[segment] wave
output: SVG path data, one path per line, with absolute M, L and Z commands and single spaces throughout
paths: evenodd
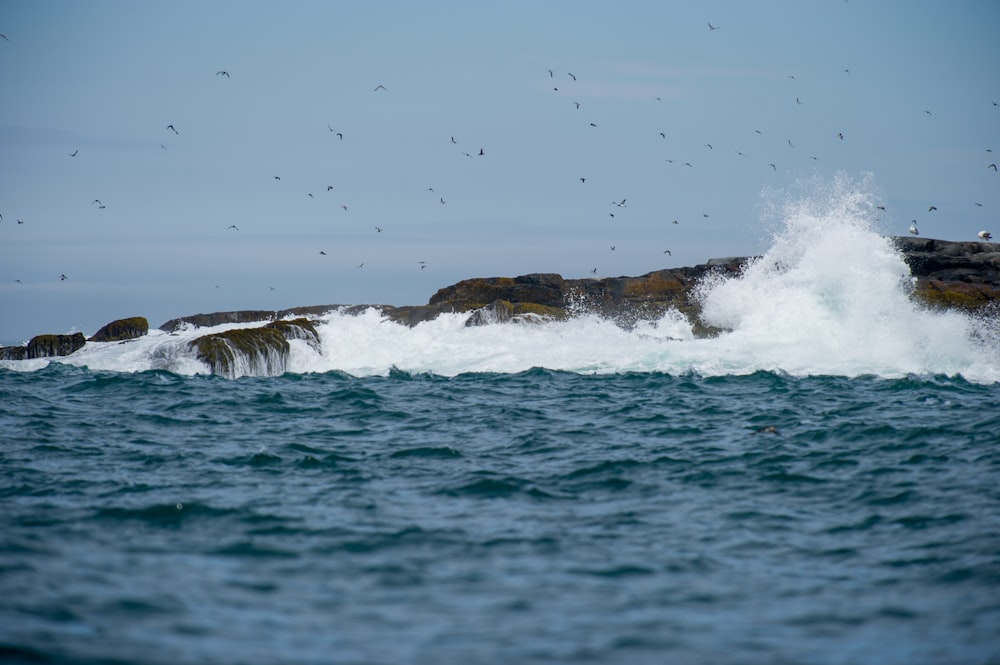
M 739 276 L 706 278 L 697 290 L 705 323 L 728 331 L 712 338 L 696 338 L 688 320 L 676 310 L 626 329 L 600 316 L 583 313 L 566 320 L 508 322 L 466 327 L 467 314 L 444 314 L 411 327 L 390 321 L 377 308 L 329 311 L 314 323 L 320 344 L 290 338 L 287 360 L 279 364 L 282 372 L 301 373 L 338 371 L 354 376 L 384 376 L 396 371 L 452 376 L 467 373 L 517 373 L 536 367 L 580 373 L 655 372 L 712 376 L 768 371 L 798 376 L 856 376 L 959 375 L 975 383 L 1000 383 L 1000 327 L 996 319 L 924 308 L 910 297 L 913 284 L 908 267 L 890 239 L 876 232 L 871 198 L 838 182 L 828 196 L 789 203 L 782 212 L 783 223 L 765 254 L 752 261 Z M 90 343 L 69 357 L 1 362 L 0 367 L 31 371 L 55 362 L 117 372 L 164 370 L 185 375 L 210 373 L 210 368 L 197 358 L 189 343 L 203 335 L 266 323 L 190 328 L 170 334 L 155 330 L 145 337 L 120 343 Z M 250 359 L 232 377 L 273 374 L 274 363 Z

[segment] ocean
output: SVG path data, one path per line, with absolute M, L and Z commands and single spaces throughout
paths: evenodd
M 385 663 L 635 663 L 835 664 L 1000 663 L 1000 347 L 996 320 L 923 309 L 908 299 L 908 269 L 889 241 L 849 214 L 817 218 L 794 214 L 767 252 L 738 278 L 705 281 L 701 293 L 705 319 L 729 332 L 699 340 L 677 313 L 629 329 L 585 313 L 567 320 L 464 326 L 465 316 L 446 315 L 408 329 L 370 310 L 355 317 L 333 310 L 318 325 L 320 350 L 294 339 L 286 372 L 266 377 L 251 365 L 236 379 L 210 375 L 186 347 L 190 339 L 232 326 L 152 334 L 126 343 L 91 343 L 71 357 L 0 362 L 0 661 L 15 663 Z

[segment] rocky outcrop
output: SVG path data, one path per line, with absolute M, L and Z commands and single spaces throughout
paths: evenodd
M 114 321 L 105 325 L 96 333 L 86 340 L 93 342 L 110 342 L 128 340 L 144 336 L 148 333 L 149 327 L 148 320 L 144 317 L 133 317 Z
M 931 306 L 974 311 L 1000 301 L 1000 244 L 984 242 L 957 242 L 915 237 L 899 237 L 894 239 L 916 280 L 914 296 L 917 300 Z
M 656 271 L 637 277 L 623 277 L 584 279 L 563 279 L 559 274 L 537 273 L 514 277 L 473 278 L 441 289 L 431 297 L 427 305 L 414 307 L 382 308 L 388 319 L 409 325 L 414 325 L 446 312 L 471 313 L 466 325 L 478 325 L 545 318 L 563 318 L 578 313 L 592 312 L 612 319 L 628 328 L 638 321 L 659 318 L 671 307 L 688 315 L 699 335 L 715 334 L 715 330 L 702 324 L 698 316 L 698 307 L 692 288 L 708 272 L 736 275 L 748 259 L 744 258 L 715 259 L 699 266 Z
M 341 305 L 319 305 L 315 306 L 298 307 L 284 310 L 245 310 L 191 315 L 172 319 L 161 325 L 158 329 L 168 332 L 174 332 L 189 327 L 211 327 L 224 324 L 249 323 L 264 321 L 274 321 L 293 316 L 298 317 L 320 315 L 329 311 L 339 309 Z
M 29 341 L 26 350 L 26 357 L 30 359 L 52 357 L 67 356 L 84 346 L 86 341 L 82 333 L 76 333 L 71 335 L 63 334 L 48 334 L 36 336 Z
M 257 328 L 240 328 L 202 336 L 188 343 L 195 352 L 198 359 L 207 364 L 212 373 L 229 378 L 238 378 L 244 376 L 276 376 L 285 372 L 290 348 L 288 339 L 301 339 L 318 348 L 319 338 L 313 323 L 307 319 L 275 321 Z

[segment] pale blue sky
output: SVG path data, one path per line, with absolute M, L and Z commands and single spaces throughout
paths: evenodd
M 156 327 L 171 317 L 200 312 L 336 303 L 421 304 L 441 287 L 469 277 L 556 271 L 566 277 L 628 275 L 766 250 L 774 223 L 765 213 L 771 200 L 808 193 L 840 173 L 861 181 L 869 172 L 885 209 L 880 223 L 885 233 L 904 234 L 914 217 L 925 236 L 972 240 L 981 228 L 1000 233 L 1000 175 L 988 168 L 1000 149 L 1000 4 L 994 2 L 786 1 L 640 2 L 50 2 L 7 0 L 0 10 L 0 91 L 0 341 L 21 342 L 40 332 L 91 332 L 112 319 L 143 314 Z

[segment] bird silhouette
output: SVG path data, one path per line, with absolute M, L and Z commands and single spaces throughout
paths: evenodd
M 976 235 L 981 239 L 986 241 L 990 241 L 992 239 L 992 235 L 990 232 L 983 230 L 985 231 L 981 231 Z
M 239 228 L 235 225 L 231 225 L 227 227 L 227 231 L 229 229 L 233 229 L 239 231 Z
M 708 27 L 710 31 L 714 31 L 718 29 L 719 29 L 720 26 L 713 26 L 709 21 L 708 23 Z
M 919 235 L 919 231 L 916 225 L 916 220 L 912 220 L 911 224 L 909 228 L 909 233 L 913 235 Z
M 927 212 L 939 210 L 938 209 L 936 206 L 933 205 L 930 205 Z
M 78 150 L 73 151 L 75 152 L 69 153 L 70 158 L 71 157 L 73 157 L 77 156 L 78 152 Z
M 987 168 L 992 168 L 996 173 L 997 171 L 997 164 L 995 163 L 990 163 Z
M 326 255 L 326 252 L 322 250 L 320 250 L 319 253 L 321 255 Z
M 169 124 L 166 128 L 172 131 L 176 134 L 179 135 L 179 133 L 176 129 L 173 124 Z
M 61 274 L 60 276 L 60 280 L 63 281 L 67 280 L 68 278 L 65 274 Z
M 379 84 L 374 90 L 374 91 L 378 91 L 380 90 L 387 91 L 387 90 L 384 85 Z
M 230 74 L 226 71 L 222 70 L 216 72 L 216 76 L 225 76 L 226 78 L 230 78 Z

